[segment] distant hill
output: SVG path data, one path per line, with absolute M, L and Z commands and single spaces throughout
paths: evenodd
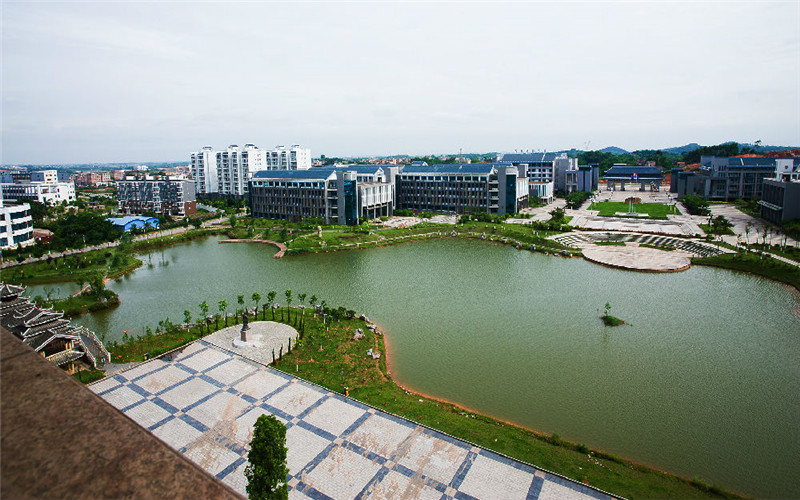
M 667 148 L 660 150 L 665 153 L 670 154 L 682 155 L 688 152 L 693 151 L 700 148 L 702 146 L 694 142 L 686 145 L 678 147 L 673 147 Z
M 617 155 L 621 155 L 628 154 L 630 153 L 628 151 L 618 147 L 612 146 L 611 146 L 599 150 L 597 151 L 604 153 L 609 153 Z

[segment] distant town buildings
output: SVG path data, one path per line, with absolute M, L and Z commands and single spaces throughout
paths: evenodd
M 125 175 L 123 170 L 113 170 L 109 171 L 90 171 L 77 173 L 74 178 L 75 185 L 83 187 L 98 187 L 109 186 L 115 181 L 124 179 Z
M 66 172 L 54 170 L 46 170 L 26 173 L 18 173 L 14 174 L 6 173 L 0 174 L 0 188 L 2 192 L 2 197 L 7 200 L 24 201 L 33 201 L 53 205 L 65 202 L 69 203 L 76 200 L 75 185 Z
M 32 222 L 32 218 L 30 214 L 30 205 L 26 203 L 15 203 L 11 204 L 0 198 L 0 249 L 13 249 L 28 246 L 35 243 Z
M 183 217 L 196 214 L 195 183 L 191 180 L 168 178 L 160 178 L 148 175 L 137 176 L 130 176 L 116 183 L 119 213 L 139 216 L 148 212 L 174 217 Z
M 578 166 L 578 158 L 571 158 L 565 153 L 544 153 L 507 153 L 498 155 L 496 161 L 502 164 L 508 164 L 524 168 L 529 181 L 529 195 L 546 202 L 550 202 L 558 191 L 566 194 L 577 190 L 588 192 L 599 187 L 599 166 Z

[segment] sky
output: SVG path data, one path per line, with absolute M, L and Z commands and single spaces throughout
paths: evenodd
M 629 150 L 678 146 L 693 142 L 708 145 L 731 141 L 800 146 L 800 2 L 397 2 L 21 2 L 2 0 L 2 19 L 2 164 L 182 161 L 204 146 L 223 149 L 232 144 L 253 143 L 263 148 L 295 144 L 310 148 L 314 157 L 536 150 L 597 149 L 615 145 Z

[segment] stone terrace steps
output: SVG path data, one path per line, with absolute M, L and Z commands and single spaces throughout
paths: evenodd
M 647 244 L 656 246 L 676 248 L 702 257 L 715 256 L 724 252 L 718 248 L 695 241 L 658 235 L 631 233 L 617 233 L 606 232 L 602 233 L 582 233 L 578 234 L 568 233 L 552 237 L 552 239 L 565 245 L 577 248 L 596 242 L 611 241 L 629 243 Z

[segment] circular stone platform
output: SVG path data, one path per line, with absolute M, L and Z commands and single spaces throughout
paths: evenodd
M 274 350 L 276 360 L 281 350 L 285 354 L 288 350 L 288 342 L 291 337 L 293 346 L 299 332 L 292 327 L 284 324 L 270 321 L 249 322 L 249 329 L 246 333 L 247 342 L 243 345 L 240 340 L 242 324 L 227 327 L 217 331 L 206 337 L 203 340 L 218 347 L 231 351 L 263 364 L 269 364 L 273 362 L 272 354 Z
M 691 263 L 688 253 L 679 250 L 665 251 L 650 248 L 628 245 L 624 246 L 596 246 L 590 245 L 583 248 L 583 257 L 592 262 L 612 267 L 629 270 L 657 272 L 674 272 L 686 270 L 690 267 Z

